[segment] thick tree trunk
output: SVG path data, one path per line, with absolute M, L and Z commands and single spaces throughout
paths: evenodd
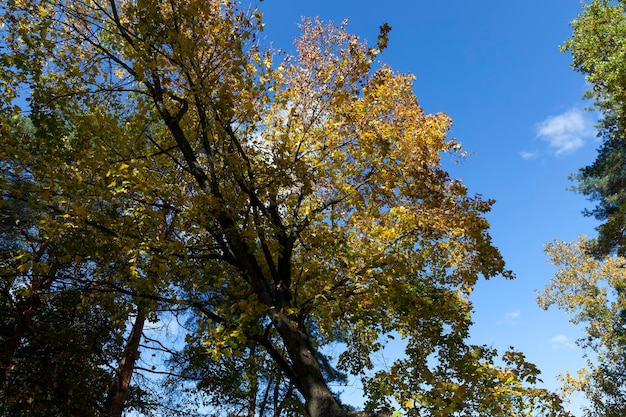
M 139 347 L 146 318 L 144 310 L 138 306 L 137 314 L 129 337 L 127 341 L 123 356 L 120 361 L 117 373 L 110 387 L 105 405 L 105 412 L 108 417 L 121 417 L 128 394 L 128 390 L 136 362 L 139 357 Z
M 284 341 L 289 356 L 291 360 L 294 372 L 298 380 L 294 382 L 305 399 L 306 408 L 310 417 L 346 417 L 346 412 L 340 405 L 328 387 L 309 340 L 305 332 L 287 318 L 281 317 L 276 319 L 275 324 Z

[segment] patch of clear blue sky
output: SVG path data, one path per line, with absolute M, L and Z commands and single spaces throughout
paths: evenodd
M 406 0 L 373 1 L 339 0 L 296 1 L 290 0 L 266 0 L 261 4 L 266 25 L 265 40 L 276 48 L 291 50 L 301 16 L 316 17 L 337 22 L 348 19 L 348 30 L 374 43 L 380 25 L 387 21 L 392 27 L 389 46 L 380 59 L 396 70 L 416 74 L 415 91 L 426 112 L 447 112 L 454 121 L 453 134 L 473 156 L 457 166 L 450 164 L 451 175 L 464 180 L 470 190 L 497 201 L 489 216 L 494 242 L 501 250 L 508 265 L 517 275 L 515 282 L 496 279 L 478 284 L 473 298 L 476 312 L 472 338 L 475 343 L 492 345 L 502 350 L 513 344 L 542 369 L 545 385 L 553 389 L 560 387 L 555 375 L 567 371 L 574 372 L 583 365 L 582 352 L 571 345 L 581 335 L 580 330 L 568 323 L 566 316 L 554 309 L 545 312 L 536 307 L 534 290 L 544 288 L 554 271 L 543 252 L 543 245 L 553 239 L 574 240 L 580 234 L 594 235 L 595 220 L 582 217 L 581 210 L 591 205 L 580 196 L 566 190 L 571 184 L 567 176 L 594 160 L 598 144 L 590 127 L 593 119 L 582 110 L 590 104 L 580 100 L 586 86 L 583 77 L 569 69 L 571 57 L 558 49 L 571 33 L 569 23 L 581 10 L 580 2 L 573 0 L 532 0 L 521 2 L 498 0 L 471 2 L 463 0 L 440 1 Z M 578 415 L 579 402 L 574 402 L 571 408 Z

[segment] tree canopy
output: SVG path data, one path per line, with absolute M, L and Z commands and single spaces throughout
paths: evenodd
M 441 157 L 462 158 L 461 146 L 447 135 L 452 122 L 446 114 L 425 114 L 413 91 L 413 76 L 396 72 L 377 60 L 388 41 L 389 26 L 383 24 L 376 45 L 369 46 L 345 27 L 306 18 L 293 55 L 263 48 L 257 39 L 263 25 L 261 12 L 227 0 L 48 1 L 10 0 L 2 6 L 4 44 L 0 53 L 0 108 L 4 146 L 0 151 L 4 208 L 19 202 L 38 215 L 28 230 L 40 244 L 14 246 L 2 266 L 9 293 L 38 294 L 45 290 L 35 284 L 60 265 L 73 265 L 72 282 L 81 287 L 81 302 L 122 313 L 114 318 L 142 324 L 144 316 L 157 320 L 162 311 L 181 313 L 187 319 L 184 351 L 169 346 L 168 374 L 182 385 L 191 382 L 208 396 L 219 414 L 243 410 L 249 415 L 270 413 L 332 417 L 349 414 L 328 384 L 352 374 L 363 382 L 367 413 L 388 414 L 396 405 L 411 415 L 565 415 L 557 396 L 534 386 L 539 371 L 514 349 L 499 356 L 493 348 L 468 344 L 472 307 L 468 298 L 478 278 L 512 277 L 490 237 L 485 216 L 493 202 L 471 194 L 460 180 L 451 178 L 441 165 Z M 110 388 L 122 398 L 141 345 L 130 333 Z M 407 354 L 385 369 L 375 369 L 371 357 L 383 348 L 386 336 L 403 338 Z M 343 353 L 331 359 L 327 347 L 339 344 Z M 40 245 L 54 249 L 54 255 L 37 256 Z M 19 358 L 13 350 L 5 358 L 11 364 Z M 125 336 L 118 328 L 116 341 Z
M 583 74 L 592 87 L 587 93 L 587 97 L 593 99 L 597 110 L 601 112 L 602 118 L 599 125 L 602 142 L 596 159 L 592 164 L 581 169 L 574 179 L 578 181 L 577 190 L 597 203 L 595 209 L 585 212 L 603 222 L 598 228 L 599 235 L 593 250 L 599 256 L 611 253 L 626 254 L 626 153 L 624 134 L 626 130 L 626 59 L 624 53 L 626 34 L 626 2 L 622 1 L 595 0 L 584 6 L 584 12 L 572 23 L 573 35 L 564 45 L 563 49 L 569 51 L 573 58 L 573 68 Z

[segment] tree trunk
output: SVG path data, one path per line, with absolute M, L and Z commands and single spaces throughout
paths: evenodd
M 340 405 L 330 390 L 324 378 L 310 342 L 305 332 L 287 318 L 281 317 L 275 320 L 276 327 L 282 337 L 293 367 L 294 372 L 298 380 L 294 382 L 305 399 L 305 406 L 310 417 L 346 417 L 346 412 Z
M 120 361 L 117 373 L 110 387 L 105 405 L 105 414 L 109 417 L 121 417 L 128 394 L 128 390 L 136 362 L 139 357 L 139 347 L 146 318 L 144 308 L 138 307 L 136 317 L 122 357 Z
M 256 409 L 258 397 L 258 393 L 259 387 L 257 371 L 252 367 L 253 370 L 249 371 L 250 387 L 249 391 L 247 417 L 255 417 L 256 413 Z M 253 363 L 256 358 L 256 348 L 254 345 L 250 350 L 250 358 Z M 261 412 L 262 416 L 262 410 Z

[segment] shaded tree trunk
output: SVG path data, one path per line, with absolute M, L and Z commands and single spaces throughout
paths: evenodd
M 276 320 L 276 327 L 283 339 L 292 364 L 297 381 L 293 381 L 305 399 L 305 406 L 310 417 L 346 417 L 346 413 L 330 390 L 323 375 L 319 364 L 315 356 L 313 348 L 305 331 L 290 323 L 288 318 L 282 317 Z
M 121 417 L 128 394 L 128 390 L 136 362 L 140 354 L 139 347 L 146 318 L 144 308 L 138 307 L 136 316 L 122 357 L 119 363 L 117 373 L 110 387 L 105 405 L 105 415 L 109 417 Z
M 255 417 L 256 413 L 256 408 L 258 396 L 259 385 L 256 370 L 250 371 L 250 390 L 248 398 L 248 404 L 247 417 Z M 256 348 L 254 345 L 250 350 L 250 359 L 254 362 L 256 354 Z M 262 415 L 262 411 L 261 409 L 260 415 Z

